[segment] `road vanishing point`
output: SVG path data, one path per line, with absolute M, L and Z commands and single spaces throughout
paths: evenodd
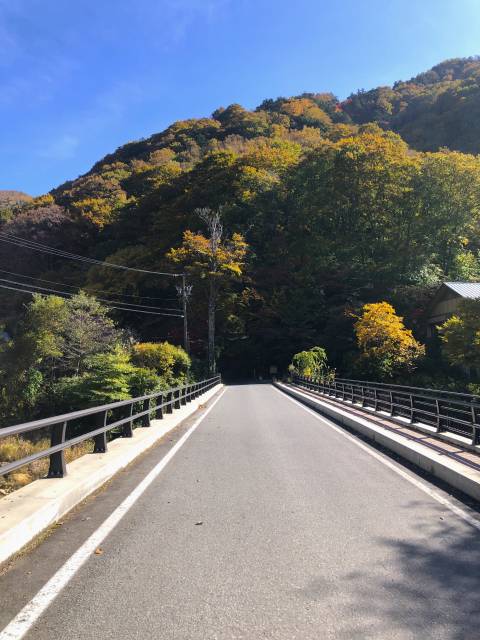
M 331 640 L 478 640 L 480 636 L 480 530 L 458 515 L 458 508 L 478 518 L 475 510 L 448 495 L 445 490 L 291 399 L 270 384 L 230 385 L 205 406 L 59 523 L 44 540 L 15 560 L 0 577 L 0 640 L 27 638 L 31 640 Z

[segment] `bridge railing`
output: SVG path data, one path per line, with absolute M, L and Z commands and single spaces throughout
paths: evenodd
M 107 449 L 107 432 L 120 428 L 122 437 L 133 437 L 134 422 L 140 420 L 143 427 L 149 427 L 152 413 L 156 419 L 163 419 L 165 413 L 170 413 L 191 401 L 212 388 L 221 381 L 220 375 L 211 378 L 138 397 L 42 419 L 0 429 L 0 439 L 15 435 L 46 430 L 50 432 L 50 447 L 15 461 L 0 466 L 0 476 L 5 475 L 19 468 L 42 458 L 50 457 L 48 477 L 60 478 L 66 475 L 65 449 L 89 439 L 94 439 L 94 453 L 104 453 Z M 82 429 L 83 433 L 75 437 L 68 437 L 68 425 L 76 424 L 87 418 L 93 428 Z
M 419 423 L 433 427 L 437 433 L 448 431 L 468 438 L 473 445 L 480 444 L 480 397 L 473 395 L 425 388 L 386 384 L 347 379 L 319 380 L 297 376 L 292 380 L 298 385 L 325 396 L 347 403 L 372 410 L 383 415 L 387 414 L 397 422 L 414 424 Z

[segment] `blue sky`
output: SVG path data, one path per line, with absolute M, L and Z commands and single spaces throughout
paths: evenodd
M 253 109 L 265 98 L 298 94 L 304 91 L 332 91 L 341 98 L 360 88 L 368 88 L 410 77 L 447 58 L 480 54 L 480 0 L 237 0 L 0 0 L 0 189 L 16 189 L 37 195 L 88 170 L 93 163 L 125 142 L 151 135 L 178 119 L 207 116 L 216 108 L 236 102 Z

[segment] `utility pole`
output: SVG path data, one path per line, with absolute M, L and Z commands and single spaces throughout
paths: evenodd
M 187 316 L 187 307 L 188 297 L 191 295 L 192 285 L 186 285 L 186 275 L 184 272 L 181 277 L 182 277 L 182 283 L 181 287 L 177 285 L 177 293 L 179 298 L 181 298 L 183 317 L 183 339 L 184 349 L 188 354 L 189 352 L 188 321 Z
M 184 336 L 184 348 L 188 355 L 189 351 L 188 326 L 187 315 L 187 298 L 186 281 L 186 277 L 184 273 L 182 276 L 182 300 L 183 314 Z

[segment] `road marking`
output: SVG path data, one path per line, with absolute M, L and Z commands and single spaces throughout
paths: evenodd
M 100 545 L 162 471 L 220 399 L 226 391 L 225 387 L 220 394 L 204 413 L 189 429 L 142 481 L 68 560 L 40 590 L 33 598 L 0 633 L 0 640 L 21 640 L 38 619 Z
M 329 420 L 277 388 L 273 388 L 284 397 L 300 407 L 311 415 L 325 424 L 329 427 L 376 459 L 441 504 L 451 510 L 451 511 L 477 529 L 480 530 L 480 521 L 463 509 L 454 504 L 447 498 L 420 480 L 392 462 L 383 455 L 374 450 L 371 446 L 365 444 L 360 440 L 334 424 Z M 0 640 L 4 639 L 0 635 Z

